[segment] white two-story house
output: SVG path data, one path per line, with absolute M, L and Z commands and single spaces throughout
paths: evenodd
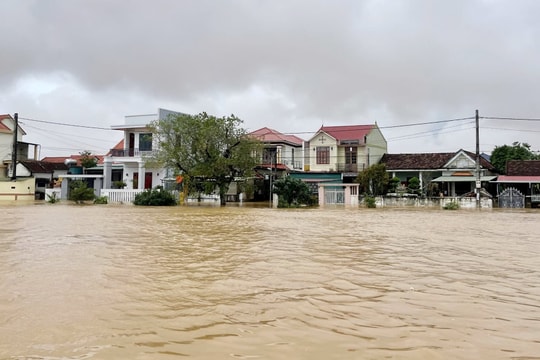
M 153 121 L 166 119 L 171 115 L 179 115 L 181 113 L 159 108 L 156 113 L 139 115 L 131 115 L 125 116 L 124 124 L 111 126 L 112 129 L 119 130 L 124 132 L 124 138 L 121 142 L 121 148 L 116 147 L 110 151 L 108 155 L 104 157 L 103 169 L 104 181 L 104 189 L 111 189 L 112 185 L 112 166 L 123 165 L 123 170 L 122 181 L 126 184 L 127 189 L 137 189 L 141 190 L 148 189 L 164 184 L 167 179 L 171 178 L 172 174 L 164 168 L 147 168 L 146 161 L 155 149 L 156 144 L 153 139 L 153 135 L 148 126 Z

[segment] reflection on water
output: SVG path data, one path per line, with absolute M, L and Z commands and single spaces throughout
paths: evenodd
M 210 359 L 234 358 L 253 359 L 540 359 L 540 247 L 538 239 L 540 211 L 468 211 L 343 209 L 282 210 L 252 207 L 204 207 L 144 208 L 132 206 L 84 206 L 47 204 L 22 206 L 0 205 L 2 216 L 0 246 L 0 359 L 165 359 L 188 357 Z

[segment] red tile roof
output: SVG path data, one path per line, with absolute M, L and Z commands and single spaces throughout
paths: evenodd
M 256 138 L 259 140 L 266 143 L 284 143 L 293 145 L 297 146 L 301 146 L 304 140 L 294 135 L 286 135 L 279 132 L 273 129 L 266 127 L 262 128 L 254 131 L 248 134 Z
M 364 137 L 376 126 L 374 125 L 348 125 L 346 126 L 322 126 L 319 131 L 323 131 L 334 138 L 339 141 L 344 140 L 356 140 L 358 139 L 363 141 Z
M 503 183 L 540 183 L 540 176 L 515 176 L 499 175 L 496 182 Z
M 64 163 L 66 159 L 72 159 L 77 161 L 77 165 L 81 166 L 81 160 L 82 156 L 80 155 L 68 155 L 70 156 L 60 157 L 44 157 L 41 161 L 53 163 Z M 103 159 L 105 155 L 93 155 L 92 153 L 92 156 L 97 158 L 98 160 L 98 164 L 103 164 Z
M 13 131 L 3 123 L 3 120 L 8 119 L 12 119 L 10 114 L 3 114 L 1 115 L 0 116 L 0 132 L 6 133 L 10 133 Z

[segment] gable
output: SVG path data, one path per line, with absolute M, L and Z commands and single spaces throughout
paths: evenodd
M 447 162 L 444 166 L 446 168 L 465 168 L 467 169 L 476 167 L 476 161 L 463 151 L 458 151 L 458 153 Z
M 317 137 L 322 131 L 339 142 L 344 141 L 358 141 L 360 145 L 364 143 L 364 139 L 371 131 L 376 125 L 349 125 L 345 126 L 322 126 L 317 133 L 313 138 Z

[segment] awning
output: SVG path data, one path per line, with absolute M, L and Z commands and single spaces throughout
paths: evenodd
M 497 181 L 494 182 L 498 183 L 540 183 L 540 176 L 512 176 L 502 175 L 498 177 Z
M 439 177 L 434 179 L 430 182 L 474 182 L 478 179 L 474 176 L 441 176 Z M 490 181 L 498 177 L 496 176 L 482 176 L 480 180 L 483 182 Z

